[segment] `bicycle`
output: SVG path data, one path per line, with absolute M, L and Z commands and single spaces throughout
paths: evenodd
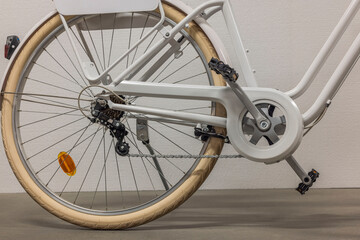
M 360 0 L 354 0 L 297 87 L 286 93 L 273 89 L 259 88 L 240 37 L 229 0 L 216 0 L 207 2 L 192 10 L 176 0 L 134 0 L 125 4 L 110 0 L 85 4 L 68 0 L 53 0 L 59 11 L 50 14 L 36 26 L 16 50 L 5 76 L 1 93 L 3 143 L 11 166 L 18 180 L 34 200 L 51 213 L 74 224 L 97 229 L 124 229 L 134 227 L 156 219 L 175 209 L 189 198 L 202 184 L 213 168 L 218 158 L 225 157 L 239 158 L 244 157 L 250 160 L 270 164 L 286 160 L 301 180 L 297 190 L 304 195 L 320 175 L 317 171 L 305 172 L 292 156 L 300 144 L 303 137 L 324 115 L 333 98 L 357 60 L 360 52 L 360 37 L 358 36 L 315 103 L 306 113 L 302 114 L 293 100 L 303 94 L 309 87 L 334 47 L 360 7 Z M 229 60 L 223 45 L 206 20 L 222 10 L 241 65 L 241 73 L 249 87 L 240 87 L 237 82 L 239 74 L 228 64 Z M 232 145 L 239 155 L 222 156 L 221 151 L 225 143 Z M 167 151 L 171 148 L 177 150 L 176 154 Z

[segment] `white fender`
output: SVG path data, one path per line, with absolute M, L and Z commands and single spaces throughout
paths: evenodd
M 206 20 L 198 16 L 195 21 L 205 33 L 208 37 L 212 43 L 220 59 L 224 62 L 231 65 L 231 61 L 224 45 L 219 37 L 212 27 L 208 24 Z M 12 57 L 0 82 L 2 87 L 1 90 L 3 93 L 5 86 L 5 80 L 8 76 L 9 69 L 11 68 L 18 54 L 22 49 L 25 44 L 33 33 L 34 32 L 43 25 L 44 21 L 45 22 L 54 15 L 57 14 L 57 11 L 53 11 L 46 16 L 35 25 L 26 35 L 21 41 L 20 45 L 17 48 Z M 186 14 L 188 14 L 194 10 L 192 8 L 179 0 L 161 0 L 175 7 Z M 2 96 L 0 96 L 0 110 L 1 112 L 2 100 Z

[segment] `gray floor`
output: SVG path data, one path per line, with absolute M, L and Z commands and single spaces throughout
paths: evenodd
M 33 239 L 40 240 L 59 239 L 63 240 L 78 239 L 169 239 L 173 240 L 178 239 L 264 239 L 268 240 L 273 239 L 335 239 L 339 240 L 346 239 L 360 239 L 360 190 L 354 189 L 319 190 L 313 189 L 305 196 L 300 196 L 294 190 L 256 190 L 200 191 L 181 207 L 168 215 L 149 224 L 125 231 L 98 231 L 85 229 L 62 221 L 48 213 L 40 207 L 29 197 L 25 194 L 0 194 L 0 240 L 11 240 Z

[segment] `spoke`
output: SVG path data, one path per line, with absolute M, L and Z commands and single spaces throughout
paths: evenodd
M 86 82 L 82 75 L 71 58 L 70 57 L 69 55 L 62 44 L 60 42 L 56 36 L 55 37 L 55 38 L 60 46 L 61 46 L 62 49 L 71 63 L 74 68 L 82 80 L 85 85 L 85 86 L 89 86 Z M 91 95 L 94 96 L 94 93 L 92 92 L 91 91 Z M 85 92 L 89 95 L 90 95 L 87 91 Z M 79 86 L 81 86 L 80 83 Z M 92 90 L 90 89 L 89 89 L 90 91 Z
M 199 76 L 206 74 L 208 72 L 205 72 L 201 73 L 194 75 L 193 76 L 182 79 L 175 82 L 172 84 L 175 84 L 186 81 Z
M 173 127 L 168 125 L 161 122 L 158 123 L 162 125 L 163 125 L 180 133 L 182 133 L 182 134 L 194 139 L 198 139 L 197 138 L 191 135 L 177 129 Z
M 9 94 L 25 96 L 33 96 L 44 97 L 53 98 L 57 98 L 73 100 L 79 101 L 77 100 L 84 101 L 92 102 L 94 100 L 86 99 L 82 99 L 70 97 L 63 96 L 49 95 L 43 94 L 31 93 L 15 92 L 2 92 L 2 94 Z
M 166 139 L 174 145 L 186 153 L 190 155 L 191 155 L 189 152 L 179 145 L 173 141 L 169 138 L 167 137 L 157 130 L 149 125 L 148 125 L 149 127 L 161 136 Z
M 104 139 L 106 130 L 104 133 L 103 131 L 103 134 L 102 138 L 99 143 L 97 147 L 96 152 L 95 152 L 91 162 L 84 178 L 78 191 L 75 199 L 73 203 L 74 203 L 74 205 L 77 200 L 81 190 L 85 182 L 91 168 L 97 154 L 101 145 L 101 144 Z
M 95 65 L 96 70 L 99 75 L 100 73 L 99 69 L 92 55 L 89 47 L 84 36 L 84 35 L 81 30 L 78 23 L 77 23 L 75 27 L 78 33 L 80 40 L 78 39 L 79 42 L 81 46 L 83 46 L 84 51 L 88 58 L 89 58 L 90 62 L 94 63 Z M 70 28 L 75 36 L 77 37 L 72 29 L 73 28 Z M 80 41 L 81 39 L 81 43 Z
M 111 66 L 110 65 L 112 50 L 113 46 L 113 42 L 115 30 L 116 20 L 116 12 L 114 15 L 113 27 L 112 31 L 111 40 L 109 54 L 108 63 L 107 67 Z
M 109 149 L 105 159 L 104 160 L 104 167 L 103 167 L 104 169 L 105 177 L 104 181 L 105 185 L 105 198 L 106 206 L 106 210 L 108 210 L 108 201 L 107 196 L 108 198 L 107 193 L 107 173 L 106 164 L 108 157 L 111 147 L 111 143 L 109 146 Z M 105 156 L 105 138 L 104 140 L 104 158 Z
M 49 54 L 51 53 L 47 51 L 46 48 L 43 48 L 44 51 L 58 64 L 71 78 L 72 79 L 80 86 L 82 85 L 68 72 L 70 71 L 67 71 L 63 65 L 57 60 L 56 59 L 52 54 Z
M 175 56 L 164 68 L 155 78 L 152 82 L 154 82 L 167 68 L 176 60 Z M 179 51 L 183 51 L 189 46 L 190 42 L 181 50 Z M 182 41 L 181 39 L 180 43 Z M 179 40 L 178 41 L 179 43 Z
M 90 122 L 86 128 L 84 130 L 80 136 L 77 140 L 72 147 L 68 153 L 67 151 L 68 157 L 72 151 L 78 143 L 89 127 L 89 126 L 93 124 Z M 54 177 L 64 163 L 66 159 L 67 158 L 65 158 L 58 167 L 57 169 L 47 183 L 46 186 L 48 186 L 48 185 Z
M 81 88 L 85 88 L 79 84 L 79 83 L 64 76 L 44 66 L 38 63 L 34 62 L 32 63 L 54 74 L 72 83 L 81 87 Z
M 54 129 L 37 136 L 30 139 L 22 143 L 23 145 L 34 140 L 47 135 L 65 127 L 69 126 L 84 119 L 86 117 L 81 117 L 81 118 L 71 122 L 63 125 Z
M 56 88 L 64 90 L 68 92 L 72 92 L 73 93 L 78 94 L 78 92 L 62 87 L 52 84 L 39 80 L 27 77 L 27 79 L 41 84 L 50 86 Z
M 51 104 L 49 103 L 40 102 L 32 100 L 26 99 L 22 99 L 22 101 L 30 102 L 40 104 L 51 106 L 59 107 L 69 109 L 79 110 L 79 108 L 78 107 L 74 108 L 75 107 L 70 107 L 62 105 Z M 80 108 L 84 111 L 90 111 L 83 108 Z
M 180 67 L 172 73 L 168 75 L 164 78 L 159 81 L 158 83 L 160 83 L 164 81 L 176 73 L 190 64 L 200 57 L 201 56 L 198 56 L 192 59 L 192 60 L 185 64 Z
M 75 135 L 88 127 L 89 126 L 82 128 L 64 138 L 59 141 L 58 141 L 51 145 L 43 149 L 35 154 L 31 156 L 26 159 L 27 161 L 43 152 L 50 148 L 54 147 L 55 146 L 65 140 Z
M 121 176 L 119 167 L 119 163 L 117 158 L 117 154 L 116 151 L 114 151 L 115 156 L 116 164 L 118 175 L 119 184 L 120 188 L 120 192 L 122 200 L 122 205 L 124 209 L 124 203 L 123 190 L 121 180 Z M 113 137 L 112 142 L 114 149 L 115 149 L 115 142 Z
M 78 36 L 77 36 L 71 26 L 70 28 L 69 28 L 78 42 L 84 51 L 84 52 L 88 57 L 88 53 L 85 48 L 83 44 L 79 39 Z
M 70 114 L 55 112 L 50 112 L 34 111 L 22 110 L 18 110 L 18 112 L 27 113 L 43 114 L 54 115 L 58 115 L 60 114 L 70 116 L 84 116 L 81 114 Z M 74 111 L 76 111 L 75 109 Z
M 96 136 L 96 135 L 99 131 L 101 126 L 99 124 L 99 126 L 96 132 L 91 135 L 90 136 L 86 138 L 86 140 L 90 138 L 91 136 L 92 138 L 87 146 L 84 151 L 81 157 L 76 165 L 77 169 L 79 167 L 81 162 L 82 162 L 82 160 L 90 146 Z M 68 184 L 72 178 L 74 176 L 70 176 L 62 190 L 59 196 L 61 197 L 61 196 L 64 192 Z
M 154 165 L 152 163 L 148 158 L 148 157 L 145 156 L 145 158 L 153 168 L 157 171 L 159 175 L 161 175 L 170 186 L 173 187 L 173 185 L 169 182 L 161 171 Z M 136 147 L 135 145 L 129 137 L 127 137 L 128 141 L 134 146 Z M 144 153 L 139 149 L 138 148 L 139 154 L 144 155 Z
M 144 53 L 146 53 L 149 48 L 158 34 L 160 32 L 158 31 L 157 31 L 152 39 L 145 50 Z
M 156 196 L 157 196 L 157 193 L 154 186 L 153 182 L 151 178 L 148 170 L 145 164 L 143 157 L 141 157 L 142 162 L 147 174 L 149 179 L 154 191 Z M 140 154 L 140 150 L 137 144 L 133 133 L 131 131 L 131 135 L 133 140 L 135 144 L 136 149 L 137 149 L 139 154 Z M 130 130 L 130 125 L 127 119 L 126 121 L 127 125 Z
M 141 40 L 143 36 L 148 20 L 150 15 L 148 14 L 147 13 L 147 17 L 144 24 L 139 40 Z M 137 46 L 132 60 L 131 65 L 133 64 L 137 54 L 139 46 Z
M 164 70 L 161 70 L 159 74 L 150 82 L 152 82 L 156 81 L 159 76 L 174 62 L 176 58 L 175 57 L 162 69 Z
M 60 113 L 54 116 L 49 117 L 45 118 L 32 122 L 19 126 L 17 127 L 19 128 L 27 126 L 41 122 L 51 119 L 53 119 L 61 116 L 66 115 L 73 112 L 77 111 L 77 108 L 76 110 L 72 110 L 64 113 Z
M 171 161 L 167 158 L 163 158 L 166 160 L 172 165 L 180 171 L 185 174 L 185 172 L 177 166 Z M 162 154 L 153 147 L 152 147 L 155 152 L 157 152 L 157 154 L 162 155 L 164 154 Z M 131 129 L 126 128 L 127 130 L 136 136 L 138 136 L 133 132 L 131 130 Z M 131 142 L 130 138 L 129 141 Z
M 111 148 L 111 143 L 108 150 L 106 154 L 105 147 L 105 138 L 103 142 L 104 144 L 104 164 L 98 181 L 97 184 L 90 208 L 91 209 L 92 209 L 94 202 L 100 183 L 103 173 L 105 173 L 105 196 L 106 206 L 106 210 L 108 210 L 107 203 L 107 192 L 106 175 L 106 165 L 107 161 Z
M 41 100 L 45 103 L 50 102 L 48 103 L 63 104 L 61 105 L 74 108 L 78 107 L 77 106 L 69 104 L 62 102 L 51 100 L 40 97 L 35 96 L 31 96 L 29 95 L 30 98 L 35 98 L 33 99 Z
M 139 202 L 141 201 L 141 200 L 138 187 L 134 172 L 133 167 L 130 156 L 128 156 L 129 164 L 130 164 L 133 177 L 133 178 L 137 192 L 137 194 Z
M 164 157 L 165 161 L 166 160 L 177 169 L 183 173 L 184 174 L 186 174 L 185 171 L 184 171 L 179 167 L 173 163 L 173 162 L 168 159 L 169 158 Z M 152 147 L 155 152 L 160 155 L 164 155 L 163 154 L 153 147 Z
M 104 72 L 104 67 L 102 66 L 100 58 L 96 47 L 94 43 L 94 41 L 92 35 L 89 30 L 87 22 L 85 18 L 83 18 L 85 25 L 87 29 L 87 31 L 93 46 L 99 62 L 101 68 Z M 94 64 L 96 64 L 95 62 Z
M 132 13 L 131 21 L 130 32 L 128 44 L 128 51 L 130 48 L 132 35 L 133 21 L 134 13 Z M 128 68 L 129 64 L 129 58 L 130 52 L 127 56 L 127 60 L 126 69 Z
M 105 68 L 106 65 L 105 56 L 104 39 L 103 33 L 102 18 L 102 14 L 100 14 L 100 26 L 101 34 L 102 48 L 104 68 Z
M 205 106 L 207 107 L 202 107 L 188 108 L 184 109 L 174 110 L 175 111 L 188 111 L 193 110 L 206 109 L 213 108 L 210 106 Z
M 54 163 L 58 161 L 58 158 L 55 159 L 43 167 L 38 171 L 35 173 L 36 175 L 48 167 Z M 79 146 L 87 140 L 92 137 L 94 138 L 94 137 L 97 133 L 99 131 L 96 131 L 96 132 L 92 134 L 86 138 L 76 145 L 74 149 Z M 69 150 L 67 152 L 71 150 L 69 148 Z

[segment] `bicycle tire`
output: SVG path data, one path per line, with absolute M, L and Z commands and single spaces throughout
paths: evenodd
M 77 211 L 66 206 L 56 201 L 47 194 L 36 184 L 21 160 L 15 141 L 13 129 L 13 114 L 14 96 L 5 94 L 2 109 L 2 135 L 5 151 L 12 169 L 17 178 L 28 194 L 45 209 L 56 216 L 66 221 L 82 226 L 95 229 L 125 229 L 134 227 L 154 220 L 162 216 L 175 209 L 188 199 L 202 184 L 210 173 L 216 163 L 216 159 L 206 158 L 201 159 L 185 181 L 169 195 L 157 203 L 143 209 L 130 213 L 112 216 L 100 216 Z M 5 92 L 14 92 L 17 87 L 22 70 L 34 50 L 41 41 L 56 28 L 61 25 L 60 16 L 56 14 L 48 19 L 33 33 L 17 56 L 12 66 L 9 70 L 8 78 L 6 82 Z M 217 53 L 212 44 L 200 27 L 196 23 L 191 22 L 187 31 L 197 44 L 208 61 L 213 57 L 217 57 Z M 205 155 L 220 155 L 224 143 L 223 140 L 216 138 L 210 138 L 207 147 L 205 151 Z M 163 6 L 167 17 L 175 22 L 181 21 L 185 16 L 181 11 L 171 6 L 164 3 Z M 226 84 L 221 77 L 213 73 L 212 75 L 215 86 L 225 86 Z M 226 112 L 222 105 L 216 103 L 215 112 L 216 116 L 226 116 Z M 225 129 L 220 128 L 216 128 L 216 132 L 220 134 L 225 134 Z

